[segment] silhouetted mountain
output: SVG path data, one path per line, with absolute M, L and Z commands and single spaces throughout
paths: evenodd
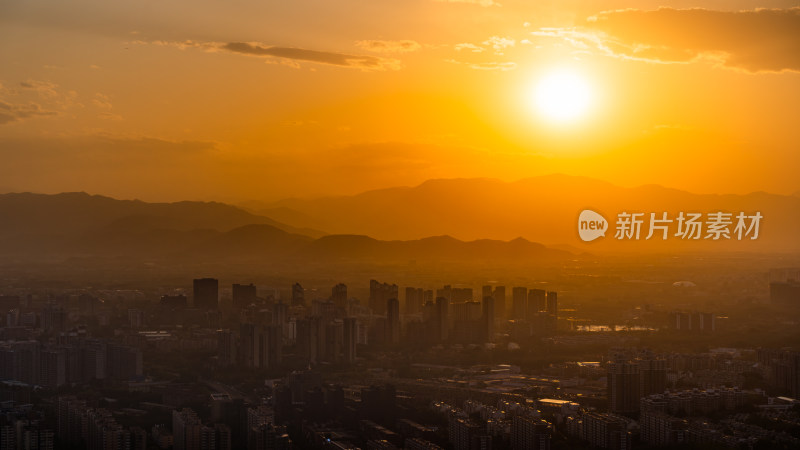
M 800 250 L 800 239 L 796 230 L 800 227 L 800 198 L 759 192 L 745 195 L 701 195 L 655 185 L 626 188 L 590 178 L 561 175 L 550 175 L 508 182 L 490 179 L 467 179 L 431 180 L 414 187 L 402 187 L 370 191 L 358 195 L 312 199 L 289 199 L 273 203 L 270 208 L 285 208 L 295 212 L 284 216 L 297 218 L 288 223 L 299 227 L 314 223 L 333 233 L 352 233 L 368 235 L 378 239 L 418 239 L 426 236 L 446 234 L 468 240 L 486 238 L 506 240 L 519 236 L 540 242 L 571 245 L 583 251 L 603 250 L 678 249 L 773 251 Z M 647 229 L 638 241 L 618 241 L 613 238 L 615 229 L 610 229 L 606 238 L 585 244 L 577 237 L 577 219 L 580 211 L 587 208 L 602 213 L 613 225 L 621 212 L 666 213 L 674 219 L 680 211 L 706 214 L 719 211 L 751 214 L 759 211 L 763 215 L 760 237 L 754 241 L 686 241 L 673 237 L 664 242 L 655 240 L 645 241 Z
M 3 251 L 58 252 L 62 251 L 93 250 L 92 241 L 98 248 L 107 245 L 121 247 L 125 241 L 135 247 L 149 241 L 155 248 L 165 244 L 168 248 L 174 247 L 173 239 L 191 241 L 204 233 L 196 230 L 224 232 L 246 225 L 265 224 L 292 233 L 318 237 L 325 234 L 317 231 L 292 227 L 263 216 L 258 216 L 229 205 L 213 202 L 148 203 L 136 200 L 118 200 L 107 197 L 82 193 L 67 193 L 52 195 L 25 193 L 0 194 L 0 243 Z M 192 232 L 185 235 L 177 232 Z
M 324 236 L 317 239 L 290 231 L 296 229 L 285 225 L 281 228 L 265 222 L 276 223 L 270 219 L 251 214 L 231 206 L 217 203 L 182 202 L 169 204 L 159 204 L 136 201 L 123 201 L 80 193 L 55 195 L 19 194 L 0 195 L 0 214 L 14 218 L 0 225 L 0 254 L 8 256 L 24 256 L 30 259 L 98 256 L 148 260 L 155 259 L 206 261 L 212 262 L 243 260 L 264 262 L 353 260 L 382 261 L 440 260 L 485 261 L 524 258 L 538 261 L 570 257 L 569 253 L 551 249 L 522 239 L 507 242 L 491 240 L 463 242 L 446 235 L 406 241 L 380 241 L 367 236 L 345 235 Z

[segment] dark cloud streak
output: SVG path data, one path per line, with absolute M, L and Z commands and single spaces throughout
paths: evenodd
M 272 47 L 240 42 L 231 42 L 220 46 L 219 49 L 234 53 L 256 56 L 281 58 L 347 67 L 381 70 L 390 68 L 396 61 L 372 56 L 355 55 L 287 47 Z

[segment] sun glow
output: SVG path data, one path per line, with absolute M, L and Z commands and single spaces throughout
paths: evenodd
M 534 91 L 532 101 L 539 114 L 550 121 L 563 122 L 574 120 L 584 115 L 591 105 L 592 95 L 590 86 L 584 79 L 574 72 L 569 70 L 557 70 L 548 73 L 538 81 Z

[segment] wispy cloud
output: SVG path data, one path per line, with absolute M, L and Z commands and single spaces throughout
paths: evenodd
M 495 70 L 506 71 L 515 69 L 518 65 L 514 62 L 486 62 L 482 63 L 474 63 L 470 65 L 471 68 L 479 70 Z
M 493 36 L 483 42 L 483 44 L 490 47 L 494 50 L 496 54 L 502 55 L 504 49 L 515 46 L 516 42 L 513 38 L 497 36 Z
M 394 52 L 410 52 L 415 51 L 421 48 L 421 46 L 418 42 L 411 40 L 362 40 L 355 42 L 357 46 L 368 51 L 393 53 Z
M 8 103 L 0 100 L 0 125 L 35 117 L 49 116 L 53 116 L 57 114 L 56 111 L 44 109 L 40 104 L 31 102 L 30 103 L 18 104 Z
M 479 70 L 488 70 L 507 71 L 516 69 L 517 65 L 515 62 L 496 62 L 492 61 L 488 62 L 466 62 L 453 59 L 448 59 L 444 61 L 455 64 L 466 65 L 472 69 Z
M 399 60 L 368 55 L 356 55 L 344 53 L 314 50 L 292 47 L 271 46 L 259 43 L 237 42 L 222 43 L 218 42 L 182 41 L 148 41 L 136 40 L 135 44 L 148 44 L 166 46 L 170 46 L 181 49 L 195 48 L 210 52 L 227 52 L 241 55 L 271 59 L 277 59 L 289 62 L 294 67 L 300 62 L 306 62 L 367 70 L 399 70 L 402 66 Z
M 68 108 L 77 105 L 77 93 L 70 91 L 62 92 L 57 85 L 49 81 L 33 80 L 27 80 L 7 86 L 0 82 L 0 125 L 41 117 L 56 116 Z
M 458 51 L 468 51 L 476 53 L 480 53 L 484 51 L 485 49 L 484 48 L 474 44 L 470 43 L 460 43 L 455 45 L 455 50 Z
M 567 29 L 541 29 L 533 35 L 561 38 L 579 50 L 595 51 L 619 58 L 658 63 L 688 63 L 702 60 L 709 61 L 722 67 L 754 73 L 763 72 L 800 71 L 800 7 L 785 9 L 761 9 L 742 11 L 717 11 L 705 9 L 682 9 L 662 8 L 651 11 L 631 9 L 604 12 L 589 18 L 583 27 Z

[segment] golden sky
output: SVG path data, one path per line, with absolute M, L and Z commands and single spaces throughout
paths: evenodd
M 0 2 L 0 191 L 79 191 L 148 200 L 195 199 L 233 201 L 358 192 L 383 187 L 418 184 L 429 178 L 488 177 L 510 180 L 556 172 L 593 177 L 625 186 L 655 183 L 700 193 L 745 193 L 760 190 L 783 194 L 800 192 L 800 1 L 618 1 L 410 0 L 174 1 L 41 0 Z M 535 107 L 536 83 L 557 71 L 567 71 L 583 81 L 591 95 L 588 109 L 578 118 L 556 123 Z

